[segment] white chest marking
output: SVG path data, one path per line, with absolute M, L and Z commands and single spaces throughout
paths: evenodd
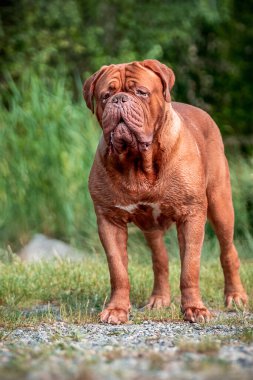
M 196 141 L 195 142 L 195 143 L 198 155 L 200 156 L 200 153 L 198 145 Z
M 138 203 L 126 205 L 127 206 L 119 205 L 115 205 L 115 207 L 119 208 L 126 211 L 130 213 L 134 212 L 138 207 L 139 205 L 150 206 L 152 209 L 152 215 L 154 219 L 155 222 L 158 223 L 158 219 L 161 213 L 160 207 L 159 204 L 155 203 L 143 202 L 138 202 Z
M 176 113 L 170 104 L 170 108 L 172 119 L 171 133 L 173 138 L 177 137 L 179 133 L 181 126 L 181 120 L 177 113 L 177 111 Z

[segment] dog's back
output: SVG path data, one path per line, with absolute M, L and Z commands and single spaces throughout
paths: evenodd
M 176 102 L 172 102 L 172 107 L 178 114 L 186 127 L 193 136 L 199 149 L 199 151 L 205 163 L 206 173 L 206 186 L 213 186 L 217 183 L 224 180 L 229 175 L 228 171 L 227 162 L 224 152 L 224 147 L 219 128 L 209 114 L 201 109 L 187 104 Z

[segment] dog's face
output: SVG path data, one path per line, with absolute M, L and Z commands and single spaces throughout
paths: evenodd
M 97 72 L 87 79 L 84 85 L 84 97 L 87 105 L 94 113 L 94 99 L 95 101 L 95 113 L 102 128 L 107 145 L 112 147 L 115 153 L 119 154 L 130 149 L 137 151 L 143 151 L 148 150 L 153 140 L 155 133 L 162 124 L 166 107 L 165 104 L 171 101 L 170 92 L 174 84 L 175 78 L 173 71 L 163 64 L 155 60 L 146 60 L 141 62 L 104 66 Z

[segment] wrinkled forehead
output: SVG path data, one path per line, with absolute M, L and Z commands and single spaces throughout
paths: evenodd
M 143 86 L 147 87 L 150 91 L 159 84 L 162 89 L 162 84 L 159 77 L 152 71 L 148 69 L 143 66 L 138 62 L 133 62 L 133 63 L 113 65 L 108 66 L 108 68 L 99 80 L 96 86 L 96 92 L 102 91 L 106 89 L 121 89 L 123 90 L 136 85 Z

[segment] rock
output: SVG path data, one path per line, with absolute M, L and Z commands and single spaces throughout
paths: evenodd
M 42 260 L 50 260 L 58 258 L 64 259 L 68 259 L 76 261 L 77 260 L 81 260 L 84 258 L 84 254 L 67 244 L 61 241 L 56 239 L 52 239 L 42 234 L 36 234 L 28 244 L 22 248 L 22 249 L 18 254 L 22 260 L 29 262 L 34 262 Z

